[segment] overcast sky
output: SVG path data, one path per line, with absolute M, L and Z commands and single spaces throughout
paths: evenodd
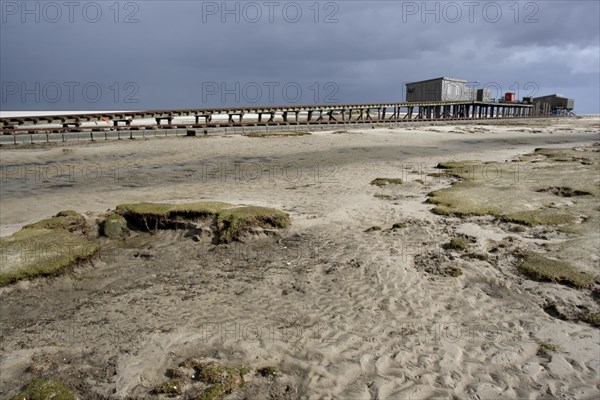
M 197 108 L 225 106 L 342 103 L 392 102 L 405 100 L 404 83 L 447 75 L 468 80 L 472 87 L 491 87 L 494 93 L 516 91 L 519 97 L 557 93 L 574 98 L 576 113 L 600 113 L 600 9 L 598 1 L 402 1 L 181 1 L 121 1 L 116 8 L 115 0 L 88 2 L 45 1 L 31 2 L 1 0 L 0 56 L 1 110 L 115 110 Z

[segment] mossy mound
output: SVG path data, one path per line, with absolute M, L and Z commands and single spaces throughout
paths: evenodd
M 159 385 L 152 390 L 152 394 L 163 394 L 167 395 L 172 396 L 178 395 L 183 393 L 183 383 L 179 380 L 173 379 Z
M 197 203 L 179 204 L 157 203 L 146 203 L 124 204 L 118 205 L 116 208 L 117 211 L 121 211 L 127 214 L 142 217 L 158 217 L 173 218 L 180 216 L 189 218 L 210 216 L 218 214 L 221 210 L 235 206 L 227 203 L 217 202 L 199 202 Z
M 243 232 L 252 227 L 271 228 L 286 228 L 290 222 L 288 214 L 284 212 L 270 208 L 254 206 L 239 207 L 224 209 L 218 214 L 217 221 L 217 225 L 219 229 L 219 242 L 226 243 L 238 239 Z
M 122 215 L 113 212 L 106 217 L 104 221 L 102 221 L 101 226 L 102 234 L 111 239 L 123 239 L 129 235 L 129 230 L 127 225 L 127 221 Z
M 53 217 L 41 220 L 32 224 L 27 225 L 22 229 L 64 229 L 72 232 L 83 229 L 85 225 L 85 218 L 80 214 L 72 210 L 66 210 L 58 213 Z
M 552 354 L 550 353 L 555 353 L 559 351 L 560 350 L 560 346 L 552 343 L 540 341 L 539 343 L 538 341 L 538 348 L 537 355 L 539 356 L 543 356 L 548 357 Z
M 392 184 L 399 185 L 403 183 L 402 179 L 398 178 L 376 178 L 369 183 L 373 185 L 380 187 L 390 185 Z
M 22 392 L 12 398 L 11 400 L 75 400 L 76 397 L 73 391 L 57 380 L 53 379 L 36 379 L 29 384 Z
M 291 388 L 289 383 L 278 380 L 285 375 L 281 370 L 274 366 L 266 366 L 259 368 L 250 368 L 242 365 L 232 366 L 223 365 L 221 361 L 202 357 L 189 357 L 175 367 L 167 370 L 168 380 L 156 386 L 150 393 L 165 398 L 174 397 L 178 398 L 208 400 L 220 400 L 224 398 L 288 398 L 288 396 L 266 395 L 273 393 L 289 393 Z
M 223 385 L 227 388 L 232 389 L 235 387 L 240 386 L 243 382 L 243 375 L 248 373 L 248 369 L 243 367 L 237 368 L 231 367 L 227 367 L 220 365 L 215 362 L 208 362 L 206 363 L 197 363 L 192 367 L 198 371 L 197 379 L 201 381 L 210 384 L 218 384 Z
M 207 220 L 215 226 L 218 236 L 218 242 L 225 243 L 239 239 L 243 233 L 254 227 L 282 229 L 288 227 L 290 222 L 289 215 L 282 211 L 266 207 L 252 206 L 238 206 L 226 203 L 214 202 L 203 202 L 187 204 L 156 204 L 152 203 L 124 204 L 117 206 L 117 209 L 129 223 L 147 230 L 168 229 L 175 227 L 178 221 L 194 220 Z
M 175 228 L 175 221 L 187 220 L 191 221 L 214 218 L 221 210 L 235 206 L 230 204 L 218 202 L 201 202 L 197 203 L 180 204 L 158 203 L 145 203 L 123 204 L 117 206 L 116 211 L 124 217 L 131 225 L 147 231 L 155 231 L 159 229 L 171 229 Z
M 203 400 L 218 400 L 242 387 L 245 383 L 244 376 L 250 372 L 249 368 L 243 366 L 239 367 L 228 367 L 221 365 L 214 361 L 210 361 L 200 358 L 189 358 L 182 362 L 176 370 L 178 375 L 183 375 L 188 382 L 184 383 L 180 380 L 171 380 L 157 387 L 161 393 L 165 393 L 165 389 L 174 394 L 179 394 L 194 387 L 198 387 L 202 390 L 197 398 Z M 173 393 L 173 385 L 177 386 L 177 393 Z M 154 394 L 158 394 L 155 388 Z
M 23 279 L 33 278 L 39 276 L 56 276 L 68 268 L 91 259 L 99 249 L 99 245 L 81 234 L 71 232 L 75 225 L 81 228 L 79 219 L 84 217 L 79 216 L 58 216 L 32 224 L 9 236 L 0 238 L 0 246 L 3 261 L 0 271 L 0 286 L 7 285 Z
M 565 284 L 579 288 L 585 288 L 589 287 L 593 284 L 594 280 L 592 276 L 579 270 L 564 262 L 557 260 L 548 258 L 540 254 L 532 252 L 525 252 L 522 263 L 518 267 L 520 271 L 530 278 L 535 280 L 548 281 Z

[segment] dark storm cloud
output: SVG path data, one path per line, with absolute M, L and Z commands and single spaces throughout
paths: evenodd
M 249 2 L 153 1 L 121 2 L 117 11 L 113 1 L 80 2 L 69 16 L 62 2 L 27 2 L 29 14 L 23 12 L 23 2 L 3 2 L 0 32 L 0 79 L 2 83 L 2 110 L 184 108 L 226 105 L 334 102 L 402 101 L 404 82 L 442 76 L 454 76 L 473 81 L 472 86 L 495 85 L 504 91 L 517 90 L 519 95 L 559 92 L 576 99 L 576 112 L 599 113 L 599 3 L 595 1 L 453 1 L 355 1 L 320 2 L 316 8 L 314 1 L 280 2 Z M 61 19 L 53 12 L 57 5 L 63 9 Z M 299 88 L 302 93 L 297 98 L 294 91 Z M 55 86 L 64 91 L 57 96 Z M 98 9 L 102 14 L 95 23 Z

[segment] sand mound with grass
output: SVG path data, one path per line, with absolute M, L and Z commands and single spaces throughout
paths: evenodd
M 257 233 L 257 230 L 274 234 L 279 230 L 289 226 L 290 220 L 287 213 L 267 207 L 251 206 L 240 206 L 216 202 L 202 202 L 186 204 L 157 204 L 149 203 L 123 204 L 116 207 L 116 211 L 100 217 L 97 224 L 88 224 L 84 216 L 72 210 L 60 212 L 54 216 L 26 226 L 21 230 L 9 236 L 0 238 L 3 262 L 0 271 L 0 287 L 22 280 L 43 276 L 55 276 L 86 262 L 91 261 L 101 248 L 102 242 L 98 240 L 98 232 L 111 239 L 122 240 L 129 236 L 130 228 L 139 229 L 149 232 L 155 232 L 160 229 L 184 229 L 192 232 L 192 236 L 201 232 L 203 225 L 213 235 L 215 243 L 228 243 L 240 239 L 249 232 Z
M 90 261 L 99 250 L 99 245 L 84 235 L 85 225 L 85 220 L 83 216 L 73 211 L 60 212 L 53 217 L 26 226 L 21 230 L 7 237 L 0 238 L 0 246 L 2 250 L 2 267 L 0 267 L 0 287 L 23 279 L 27 279 L 39 276 L 55 276 L 74 266 Z

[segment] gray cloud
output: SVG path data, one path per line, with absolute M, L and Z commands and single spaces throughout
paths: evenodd
M 34 14 L 22 15 L 22 2 L 3 2 L 0 31 L 0 80 L 3 86 L 2 110 L 147 109 L 245 105 L 254 100 L 253 85 L 261 86 L 264 93 L 255 101 L 262 104 L 309 103 L 332 99 L 341 103 L 403 100 L 403 83 L 442 75 L 459 77 L 484 84 L 497 84 L 505 91 L 517 89 L 522 97 L 536 87 L 539 94 L 558 92 L 576 99 L 576 111 L 582 113 L 600 113 L 598 75 L 600 71 L 600 50 L 599 3 L 594 1 L 520 1 L 517 8 L 514 1 L 453 2 L 359 1 L 320 2 L 318 16 L 313 1 L 271 2 L 273 22 L 269 21 L 269 5 L 263 1 L 226 2 L 228 9 L 239 13 L 223 13 L 222 2 L 180 1 L 153 1 L 121 2 L 117 16 L 112 1 L 78 3 L 71 23 L 64 7 L 62 17 L 53 23 L 52 2 L 27 2 L 30 10 L 39 7 L 39 23 Z M 296 84 L 303 93 L 298 99 L 281 91 L 287 86 L 291 91 Z M 219 93 L 207 96 L 202 90 L 214 82 L 219 88 Z M 226 89 L 246 91 L 221 97 L 221 83 Z M 58 97 L 52 92 L 53 84 L 61 86 L 64 92 Z M 73 99 L 69 99 L 67 86 L 75 81 Z M 97 22 L 92 22 L 96 8 L 103 13 Z M 257 22 L 251 22 L 258 8 L 263 14 Z M 301 18 L 293 24 L 297 8 L 303 12 Z M 97 86 L 103 92 L 97 99 L 92 95 Z M 269 98 L 268 85 L 274 88 L 274 98 Z M 29 92 L 23 98 L 22 83 Z M 127 16 L 138 22 L 125 23 Z

